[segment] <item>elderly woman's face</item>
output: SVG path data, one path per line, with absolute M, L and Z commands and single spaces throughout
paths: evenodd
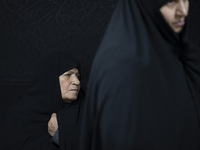
M 79 72 L 77 68 L 74 68 L 66 72 L 59 76 L 60 87 L 61 91 L 62 98 L 65 103 L 70 103 L 75 100 L 77 99 L 80 88 L 80 79 L 79 81 L 80 76 Z
M 185 18 L 187 17 L 189 9 L 189 0 L 170 0 L 169 2 L 160 8 L 160 11 L 162 15 L 166 21 L 173 30 L 174 32 L 179 33 L 181 32 L 185 24 Z

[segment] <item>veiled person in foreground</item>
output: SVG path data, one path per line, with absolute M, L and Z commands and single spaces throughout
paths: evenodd
M 93 63 L 90 78 L 84 111 L 82 119 L 83 126 L 81 128 L 80 145 L 79 150 L 164 150 L 200 150 L 200 110 L 199 106 L 200 98 L 200 49 L 196 49 L 187 39 L 187 27 L 189 4 L 189 0 L 119 0 L 119 1 Z

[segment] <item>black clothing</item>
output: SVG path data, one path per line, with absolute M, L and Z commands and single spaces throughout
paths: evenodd
M 59 146 L 61 150 L 77 150 L 79 145 L 80 127 L 81 126 L 80 121 L 80 117 L 82 113 L 82 107 L 84 100 L 84 92 L 80 92 L 79 96 L 81 97 L 81 101 L 77 101 L 70 105 L 71 106 L 66 105 L 65 108 L 60 111 L 57 116 L 58 121 L 59 133 Z M 66 118 L 68 119 L 65 119 Z
M 199 50 L 195 49 L 191 50 L 189 46 L 186 48 L 183 38 L 174 32 L 165 21 L 159 11 L 159 8 L 167 2 L 167 0 L 119 0 L 118 4 L 110 22 L 108 28 L 94 60 L 90 76 L 88 91 L 83 114 L 80 140 L 81 140 L 79 150 L 171 150 L 200 150 L 200 129 L 199 114 L 200 74 Z
M 52 142 L 51 138 L 52 138 L 48 132 L 48 122 L 50 119 L 52 113 L 58 113 L 66 109 L 66 106 L 71 109 L 74 109 L 75 104 L 79 104 L 82 94 L 80 94 L 75 102 L 68 104 L 63 103 L 61 96 L 60 86 L 59 81 L 59 76 L 65 72 L 71 69 L 76 68 L 80 71 L 80 66 L 79 62 L 67 53 L 63 52 L 55 52 L 49 54 L 41 60 L 37 69 L 38 73 L 36 74 L 31 86 L 24 95 L 21 101 L 15 105 L 12 106 L 9 110 L 5 120 L 1 128 L 0 134 L 3 138 L 0 143 L 1 147 L 1 150 L 57 150 L 58 146 Z M 71 122 L 67 116 L 56 115 L 65 120 Z M 77 117 L 70 113 L 70 117 Z M 63 130 L 62 127 L 59 127 L 59 131 Z M 82 93 L 82 90 L 79 91 Z
M 55 144 L 59 145 L 59 130 L 58 128 L 52 138 L 52 140 Z
M 81 101 L 76 101 L 69 105 L 67 103 L 65 106 L 62 110 L 58 112 L 57 116 L 58 124 L 58 129 L 55 134 L 52 138 L 52 141 L 59 146 L 61 150 L 77 150 L 79 145 L 78 142 L 79 144 L 80 128 L 80 116 L 82 112 L 82 109 L 85 95 L 83 91 L 81 91 L 79 95 L 80 98 L 81 96 Z M 65 119 L 66 118 L 68 119 Z

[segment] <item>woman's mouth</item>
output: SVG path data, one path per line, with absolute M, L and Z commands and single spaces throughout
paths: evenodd
M 78 90 L 79 89 L 72 89 L 68 91 L 75 92 L 76 92 L 77 94 Z
M 185 25 L 185 21 L 177 21 L 179 22 L 175 22 L 174 25 L 177 27 L 183 27 Z

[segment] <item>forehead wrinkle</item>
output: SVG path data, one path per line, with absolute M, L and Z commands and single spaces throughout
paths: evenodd
M 79 74 L 78 68 L 76 71 L 76 69 L 72 69 L 68 71 L 63 74 L 70 73 L 78 74 L 77 73 Z

